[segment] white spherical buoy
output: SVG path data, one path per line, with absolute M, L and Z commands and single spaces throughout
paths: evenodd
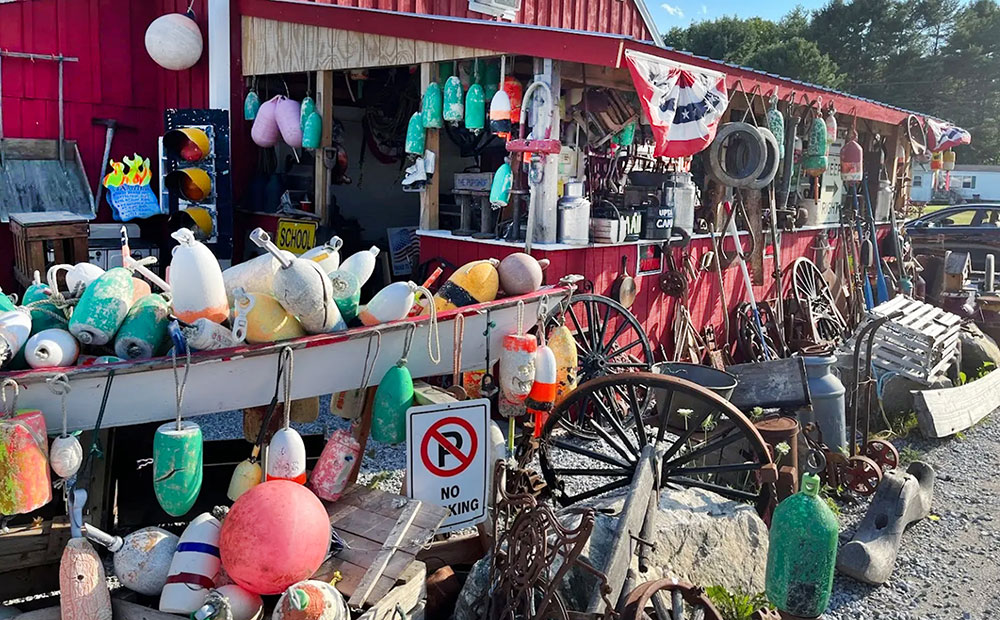
M 82 463 L 83 453 L 82 446 L 75 435 L 60 435 L 53 440 L 49 454 L 50 464 L 54 472 L 61 478 L 68 478 L 76 474 Z
M 177 71 L 188 69 L 197 63 L 203 52 L 203 42 L 202 35 L 195 21 L 186 15 L 179 13 L 174 13 L 160 16 L 150 24 L 145 33 L 145 47 L 150 56 L 157 64 L 166 69 Z

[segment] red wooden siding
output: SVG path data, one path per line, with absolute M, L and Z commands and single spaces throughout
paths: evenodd
M 650 40 L 651 36 L 634 1 L 630 0 L 523 0 L 521 8 L 514 21 L 521 24 L 624 35 L 640 40 Z M 350 7 L 368 8 L 400 12 L 446 16 L 468 19 L 491 19 L 488 15 L 468 10 L 468 0 L 311 0 L 319 3 Z
M 80 62 L 66 63 L 64 71 L 65 137 L 77 141 L 92 189 L 97 185 L 105 141 L 105 128 L 91 123 L 93 117 L 113 118 L 136 129 L 119 131 L 115 137 L 111 156 L 116 159 L 136 152 L 155 160 L 157 138 L 162 131 L 164 109 L 172 107 L 206 107 L 208 98 L 207 35 L 207 12 L 205 0 L 194 0 L 194 7 L 206 46 L 201 61 L 190 70 L 177 72 L 160 69 L 145 52 L 144 35 L 147 26 L 161 14 L 186 11 L 189 0 L 146 0 L 139 2 L 116 0 L 36 0 L 0 4 L 0 49 L 78 57 Z M 53 62 L 4 58 L 2 62 L 3 128 L 5 137 L 42 138 L 55 139 L 58 135 L 58 108 L 57 65 Z M 9 291 L 13 288 L 9 233 L 5 224 L 0 229 L 0 286 Z M 98 216 L 103 220 L 111 220 L 108 206 L 102 205 Z

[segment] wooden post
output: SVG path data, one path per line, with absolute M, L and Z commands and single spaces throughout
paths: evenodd
M 764 251 L 765 241 L 762 228 L 763 211 L 762 206 L 762 192 L 758 190 L 751 190 L 744 193 L 746 213 L 748 220 L 747 225 L 751 235 L 757 240 L 754 250 L 749 259 L 749 264 L 752 282 L 756 287 L 764 284 Z
M 439 201 L 441 165 L 440 156 L 440 129 L 427 129 L 425 136 L 425 150 L 434 153 L 437 157 L 434 174 L 428 181 L 424 189 L 420 194 L 420 230 L 435 230 L 439 228 Z M 420 82 L 421 86 L 420 91 L 421 97 L 432 80 L 432 73 L 438 66 L 434 63 L 422 63 L 420 68 L 421 74 Z
M 558 155 L 548 155 L 545 162 L 543 182 L 538 188 L 538 195 L 533 205 L 537 211 L 535 215 L 532 236 L 533 243 L 553 243 L 557 241 L 558 164 Z M 560 62 L 552 59 L 534 59 L 534 80 L 546 82 L 551 89 L 553 111 L 550 138 L 560 139 L 560 116 L 558 110 L 561 88 Z M 546 136 L 536 136 L 542 139 Z
M 322 131 L 320 143 L 321 148 L 316 150 L 314 189 L 314 200 L 315 212 L 320 218 L 321 225 L 328 222 L 328 212 L 329 172 L 324 163 L 324 148 L 330 146 L 332 142 L 332 129 L 334 118 L 333 102 L 334 98 L 333 71 L 317 71 L 315 102 L 318 112 L 322 119 Z
M 371 386 L 366 389 L 365 398 L 361 416 L 352 426 L 352 433 L 354 437 L 360 444 L 360 458 L 356 459 L 356 462 L 348 478 L 348 485 L 355 484 L 359 475 L 363 459 L 364 460 L 368 440 L 371 430 L 375 397 L 377 386 Z

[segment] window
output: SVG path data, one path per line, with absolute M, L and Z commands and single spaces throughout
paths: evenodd
M 944 213 L 930 219 L 931 225 L 935 227 L 968 226 L 972 225 L 974 219 L 979 211 L 972 209 L 962 209 L 964 210 L 952 211 Z
M 913 177 L 912 183 L 912 187 L 922 187 L 923 182 L 922 184 L 923 179 L 922 175 L 917 175 Z
M 962 178 L 962 189 L 975 189 L 976 185 L 976 176 L 968 176 Z

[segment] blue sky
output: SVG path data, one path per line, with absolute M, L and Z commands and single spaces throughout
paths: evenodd
M 685 26 L 694 21 L 708 20 L 729 15 L 744 17 L 758 16 L 764 18 L 777 20 L 797 5 L 809 10 L 818 8 L 826 4 L 826 0 L 770 0 L 766 2 L 750 2 L 744 0 L 645 0 L 658 27 L 664 32 L 675 26 Z

